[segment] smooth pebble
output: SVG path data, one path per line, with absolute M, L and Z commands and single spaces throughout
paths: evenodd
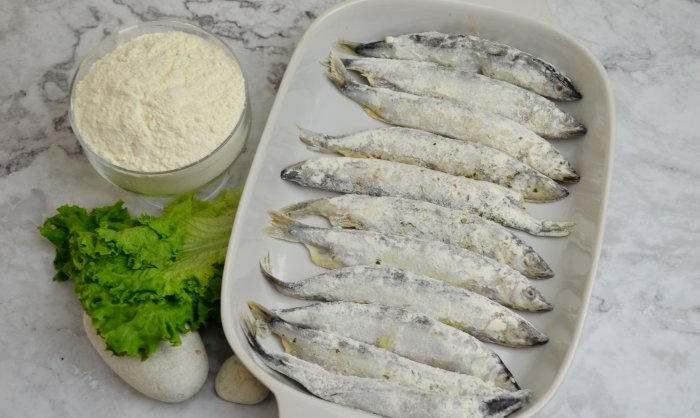
M 140 358 L 129 356 L 115 356 L 111 351 L 107 350 L 105 342 L 97 333 L 88 315 L 84 314 L 83 319 L 84 328 L 91 343 L 101 357 L 114 372 L 135 389 L 146 396 L 160 401 L 174 403 L 183 401 L 195 395 L 201 388 L 205 382 L 208 375 L 208 360 L 205 348 L 197 331 L 181 335 L 181 346 L 173 346 L 168 342 L 162 342 L 155 353 L 143 362 Z
M 251 405 L 262 402 L 269 394 L 269 389 L 260 382 L 240 361 L 234 354 L 224 362 L 217 373 L 215 380 L 215 390 L 218 396 L 226 401 Z

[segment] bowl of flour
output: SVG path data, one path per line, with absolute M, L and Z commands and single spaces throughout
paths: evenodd
M 240 66 L 232 50 L 217 37 L 192 24 L 172 21 L 153 21 L 139 24 L 109 36 L 99 43 L 80 63 L 71 86 L 69 117 L 74 133 L 92 166 L 108 181 L 125 190 L 148 196 L 167 197 L 208 188 L 224 180 L 231 166 L 244 149 L 250 127 L 250 113 L 247 86 Z

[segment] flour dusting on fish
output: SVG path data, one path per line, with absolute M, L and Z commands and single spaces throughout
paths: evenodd
M 290 282 L 279 279 L 272 272 L 269 255 L 261 261 L 261 267 L 264 274 L 282 293 L 299 298 L 324 301 L 346 301 L 362 303 L 381 303 L 419 312 L 466 332 L 484 341 L 512 347 L 523 347 L 541 344 L 547 342 L 548 338 L 525 319 L 511 310 L 483 296 L 438 280 L 393 267 L 360 265 L 336 269 L 300 280 Z
M 521 193 L 526 201 L 537 202 L 549 202 L 562 199 L 570 194 L 566 188 L 523 163 L 500 151 L 482 144 L 454 139 L 415 129 L 398 127 L 390 127 L 365 130 L 345 135 L 331 136 L 300 128 L 299 138 L 309 149 L 328 153 L 336 152 L 349 157 L 366 157 L 412 164 L 455 175 L 495 183 Z
M 506 306 L 526 311 L 547 311 L 553 308 L 537 288 L 531 285 L 528 279 L 518 272 L 509 267 L 462 248 L 436 241 L 427 241 L 411 237 L 383 234 L 371 231 L 353 230 L 334 228 L 319 228 L 298 222 L 278 212 L 270 211 L 271 221 L 264 229 L 267 234 L 275 238 L 304 244 L 309 251 L 313 262 L 322 267 L 330 269 L 347 266 L 366 265 L 386 265 L 404 269 L 452 284 L 478 293 Z
M 512 84 L 478 74 L 444 66 L 429 62 L 376 58 L 345 58 L 341 61 L 350 70 L 359 72 L 373 87 L 388 88 L 413 94 L 453 100 L 461 103 L 475 110 L 495 113 L 519 123 L 546 139 L 568 138 L 585 134 L 587 129 L 571 115 L 562 110 L 553 102 L 535 93 Z
M 515 391 L 520 389 L 513 376 L 496 353 L 474 337 L 420 313 L 379 304 L 361 304 L 349 302 L 339 302 L 317 303 L 311 305 L 285 309 L 270 309 L 251 301 L 247 306 L 258 321 L 269 322 L 277 318 L 291 324 L 344 336 L 359 341 L 376 346 L 412 360 L 450 371 L 471 375 L 508 391 Z
M 506 188 L 487 182 L 474 180 L 402 163 L 381 160 L 339 157 L 335 158 L 321 158 L 300 162 L 284 169 L 281 173 L 281 178 L 304 186 L 344 193 L 361 194 L 373 196 L 391 196 L 424 201 L 451 208 L 477 214 L 502 225 L 525 231 L 534 235 L 565 235 L 573 229 L 574 223 L 535 219 L 525 210 L 522 195 Z
M 361 105 L 370 116 L 390 124 L 423 130 L 458 139 L 480 143 L 497 149 L 529 165 L 541 173 L 555 180 L 566 182 L 578 182 L 580 177 L 573 167 L 551 143 L 518 123 L 497 114 L 473 110 L 455 101 L 415 95 L 382 88 L 371 87 L 351 80 L 347 70 L 340 59 L 331 52 L 324 66 L 327 76 L 344 95 Z
M 520 86 L 552 99 L 566 101 L 573 101 L 581 99 L 582 95 L 575 87 L 570 77 L 563 73 L 552 64 L 538 57 L 505 44 L 471 35 L 459 34 L 448 34 L 436 32 L 425 32 L 392 36 L 388 36 L 382 41 L 368 43 L 340 42 L 358 54 L 372 57 L 427 61 L 480 73 L 486 76 Z
M 478 398 L 487 398 L 507 395 L 508 391 L 473 376 L 445 370 L 414 361 L 381 348 L 337 334 L 298 326 L 274 318 L 270 321 L 259 325 L 280 337 L 285 351 L 303 360 L 317 364 L 331 372 L 345 375 L 383 379 L 402 385 L 424 390 Z M 525 401 L 531 398 L 531 392 L 527 390 L 520 390 L 509 395 Z
M 241 324 L 249 344 L 256 356 L 256 360 L 296 381 L 317 397 L 339 404 L 389 417 L 416 418 L 429 416 L 435 418 L 478 417 L 504 417 L 522 407 L 526 402 L 509 392 L 484 399 L 471 396 L 457 396 L 407 387 L 389 381 L 372 378 L 349 376 L 329 372 L 320 366 L 300 359 L 288 353 L 274 351 L 265 348 L 258 339 L 254 325 L 247 321 Z
M 503 226 L 474 214 L 421 201 L 396 197 L 388 197 L 348 194 L 329 198 L 324 198 L 296 203 L 278 210 L 293 218 L 320 216 L 327 218 L 331 225 L 338 227 L 371 230 L 388 234 L 405 235 L 427 240 L 436 240 L 461 247 L 495 260 L 520 272 L 527 277 L 537 279 L 553 277 L 554 273 L 543 258 L 530 246 Z

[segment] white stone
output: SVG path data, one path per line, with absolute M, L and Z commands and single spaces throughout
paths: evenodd
M 269 389 L 260 382 L 240 361 L 234 354 L 226 360 L 221 366 L 215 378 L 215 388 L 217 395 L 226 401 L 250 405 L 262 402 L 269 394 Z
M 125 356 L 115 356 L 111 351 L 107 350 L 105 342 L 97 333 L 89 316 L 83 314 L 83 322 L 86 333 L 90 341 L 100 356 L 113 371 L 136 390 L 148 397 L 165 402 L 181 402 L 193 396 L 201 389 L 208 375 L 208 360 L 205 348 L 197 331 L 181 335 L 181 346 L 173 346 L 166 342 L 162 342 L 155 353 L 143 362 L 139 357 Z

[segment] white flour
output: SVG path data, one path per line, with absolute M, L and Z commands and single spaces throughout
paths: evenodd
M 245 96 L 243 76 L 239 66 L 220 48 L 194 35 L 178 31 L 142 35 L 127 42 L 95 63 L 77 87 L 73 101 L 73 111 L 78 130 L 83 139 L 95 153 L 117 166 L 142 172 L 161 172 L 186 166 L 201 159 L 219 146 L 231 132 L 240 117 L 245 104 Z

